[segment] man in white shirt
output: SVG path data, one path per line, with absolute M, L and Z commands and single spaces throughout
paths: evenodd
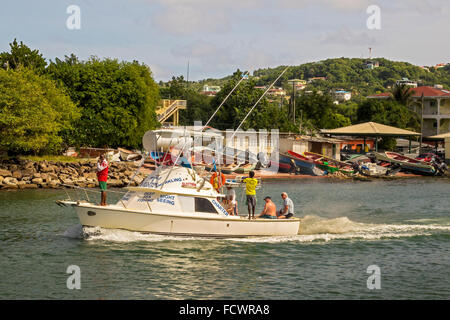
M 227 193 L 226 200 L 230 206 L 231 207 L 230 214 L 233 215 L 238 215 L 237 208 L 236 194 L 234 189 L 229 185 L 227 187 Z
M 281 219 L 286 219 L 292 217 L 294 214 L 294 206 L 293 201 L 289 198 L 287 193 L 285 192 L 284 191 L 281 195 L 281 196 L 283 200 L 283 209 L 280 209 L 279 213 L 278 211 L 278 218 Z

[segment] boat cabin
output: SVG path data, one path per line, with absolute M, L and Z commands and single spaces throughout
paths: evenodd
M 137 187 L 128 187 L 128 193 L 116 204 L 127 209 L 136 210 L 152 213 L 165 214 L 209 214 L 228 216 L 228 213 L 217 199 L 226 196 L 216 192 L 208 181 L 199 176 L 195 171 L 189 168 L 181 167 L 169 167 L 163 168 L 159 167 L 151 174 Z

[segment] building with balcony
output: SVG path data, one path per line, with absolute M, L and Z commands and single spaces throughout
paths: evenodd
M 409 105 L 409 107 L 419 114 L 422 114 L 422 95 L 423 97 L 423 121 L 422 136 L 431 136 L 450 132 L 450 91 L 444 90 L 438 85 L 434 87 L 428 86 L 422 86 L 410 89 L 413 91 Z M 387 99 L 392 97 L 390 93 L 382 93 L 369 96 L 367 98 Z

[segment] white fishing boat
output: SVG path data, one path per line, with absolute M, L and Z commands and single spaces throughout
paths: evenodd
M 284 236 L 297 235 L 300 222 L 299 218 L 281 219 L 265 219 L 259 218 L 250 220 L 246 217 L 240 216 L 229 216 L 219 200 L 223 195 L 216 192 L 209 182 L 199 176 L 194 170 L 183 167 L 159 167 L 142 182 L 139 187 L 128 187 L 128 192 L 114 205 L 100 206 L 93 203 L 67 200 L 59 201 L 59 204 L 74 207 L 82 226 L 100 227 L 110 229 L 122 229 L 147 233 L 170 235 L 218 237 Z
M 121 229 L 149 233 L 173 235 L 219 237 L 283 236 L 292 236 L 298 234 L 300 219 L 296 218 L 282 219 L 265 219 L 261 218 L 251 219 L 241 216 L 230 216 L 219 200 L 225 196 L 217 192 L 207 180 L 199 176 L 193 168 L 175 165 L 191 142 L 191 137 L 182 134 L 183 139 L 175 142 L 183 144 L 171 167 L 158 167 L 137 187 L 128 187 L 128 192 L 114 205 L 101 206 L 85 201 L 74 201 L 70 200 L 56 201 L 60 205 L 69 205 L 74 207 L 82 225 L 112 229 Z M 143 139 L 143 146 L 151 154 L 164 145 L 173 146 L 173 135 L 167 136 L 168 132 L 161 130 L 145 132 Z M 242 78 L 231 91 L 213 115 L 210 120 L 239 84 Z M 277 81 L 287 69 L 287 67 L 271 85 L 269 89 Z M 202 129 L 195 132 L 202 135 L 208 123 Z M 237 129 L 238 130 L 247 117 L 246 116 Z M 259 101 L 254 106 L 247 115 L 253 110 Z

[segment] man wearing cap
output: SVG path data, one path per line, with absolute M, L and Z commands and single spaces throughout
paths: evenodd
M 276 211 L 276 207 L 274 203 L 272 202 L 271 197 L 268 196 L 264 198 L 265 202 L 265 204 L 264 208 L 262 212 L 258 217 L 260 218 L 273 219 L 277 219 Z
M 281 195 L 281 196 L 283 200 L 283 209 L 280 209 L 278 213 L 278 218 L 281 219 L 286 219 L 292 217 L 294 214 L 294 206 L 293 201 L 289 198 L 287 193 L 285 192 L 284 191 Z

